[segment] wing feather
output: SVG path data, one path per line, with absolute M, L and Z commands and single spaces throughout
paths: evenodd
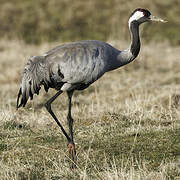
M 45 80 L 44 71 L 46 71 L 44 57 L 42 56 L 34 56 L 29 59 L 24 69 L 24 71 L 22 75 L 22 80 L 20 88 L 18 93 L 17 102 L 17 108 L 21 107 L 22 106 L 24 107 L 26 104 L 29 98 L 32 100 L 33 99 L 33 95 L 36 94 L 38 95 L 42 84 L 44 85 L 45 83 L 42 82 L 47 82 L 47 80 Z M 46 89 L 48 89 L 48 85 L 46 84 Z M 19 104 L 20 99 L 21 97 L 21 101 Z

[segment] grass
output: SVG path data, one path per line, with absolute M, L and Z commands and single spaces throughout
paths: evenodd
M 49 1 L 47 0 L 29 1 L 19 0 L 9 1 L 1 0 L 0 13 L 0 20 L 1 24 L 0 29 L 0 37 L 6 37 L 9 39 L 13 39 L 18 38 L 29 44 L 39 44 L 44 42 L 65 41 L 72 41 L 86 39 L 96 39 L 106 41 L 110 39 L 116 39 L 127 40 L 129 36 L 128 26 L 127 22 L 129 16 L 133 10 L 140 7 L 149 9 L 153 15 L 159 16 L 169 21 L 166 25 L 162 24 L 152 26 L 147 23 L 143 29 L 143 37 L 148 41 L 158 41 L 156 42 L 168 41 L 173 45 L 180 45 L 180 35 L 179 30 L 180 26 L 179 19 L 180 14 L 179 9 L 180 2 L 178 0 L 170 1 L 172 0 L 161 1 L 155 0 L 147 1 L 135 0 L 132 2 L 121 0 L 98 0 L 100 1 L 92 0 L 91 1 L 77 0 L 75 4 L 72 0 L 63 0 L 59 1 L 53 0 Z
M 50 179 L 54 180 L 61 179 L 101 179 L 112 180 L 116 179 L 129 180 L 143 179 L 147 180 L 154 179 L 160 180 L 171 179 L 177 180 L 180 179 L 180 106 L 179 102 L 180 90 L 179 71 L 180 65 L 178 57 L 179 47 L 172 47 L 167 44 L 155 44 L 143 45 L 139 57 L 132 63 L 124 67 L 106 74 L 94 84 L 84 91 L 75 93 L 73 99 L 73 104 L 72 113 L 75 121 L 74 125 L 75 141 L 77 149 L 78 163 L 77 169 L 73 172 L 69 168 L 71 163 L 67 155 L 67 143 L 59 128 L 44 108 L 43 103 L 55 93 L 52 89 L 47 95 L 42 89 L 39 96 L 35 96 L 34 100 L 28 102 L 27 106 L 23 109 L 16 110 L 16 98 L 20 82 L 20 75 L 29 56 L 42 54 L 57 44 L 43 44 L 40 46 L 27 45 L 20 41 L 12 41 L 8 42 L 0 41 L 0 53 L 1 57 L 0 66 L 0 84 L 1 88 L 0 95 L 1 100 L 0 107 L 0 179 L 14 179 L 29 180 Z M 65 128 L 67 128 L 66 122 L 67 108 L 67 96 L 64 94 L 53 103 L 53 108 Z M 121 49 L 127 47 L 127 43 L 119 43 L 112 40 L 111 44 Z

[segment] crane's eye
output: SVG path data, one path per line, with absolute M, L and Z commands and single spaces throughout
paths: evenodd
M 145 12 L 141 7 L 140 10 L 143 14 L 145 17 L 146 15 L 146 13 Z
M 140 11 L 144 13 L 142 14 L 146 17 L 148 17 L 152 14 L 146 9 L 142 9 L 141 7 Z

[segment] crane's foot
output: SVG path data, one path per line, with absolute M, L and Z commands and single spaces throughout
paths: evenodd
M 76 167 L 77 162 L 76 151 L 74 143 L 69 143 L 68 146 L 68 151 L 69 157 L 72 161 L 72 169 L 73 171 Z

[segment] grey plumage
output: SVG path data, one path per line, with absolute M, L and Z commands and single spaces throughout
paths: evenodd
M 69 152 L 72 156 L 73 161 L 77 160 L 76 159 L 76 155 L 74 142 L 73 137 L 73 120 L 71 116 L 71 100 L 74 90 L 82 90 L 86 88 L 91 84 L 101 77 L 104 73 L 118 68 L 129 63 L 134 60 L 137 56 L 140 50 L 139 25 L 144 22 L 151 20 L 159 21 L 163 22 L 163 19 L 154 18 L 148 10 L 137 8 L 131 15 L 129 19 L 129 27 L 131 38 L 131 44 L 126 50 L 120 51 L 107 43 L 95 40 L 89 40 L 71 43 L 68 43 L 58 46 L 41 56 L 34 56 L 29 59 L 24 69 L 22 76 L 22 80 L 20 88 L 17 99 L 17 108 L 25 106 L 29 98 L 33 99 L 33 95 L 38 94 L 42 85 L 47 92 L 49 88 L 55 88 L 58 92 L 51 98 L 45 103 L 45 107 L 57 123 L 66 137 L 68 141 L 69 145 Z M 51 104 L 63 91 L 67 91 L 69 103 L 68 110 L 68 115 L 67 117 L 70 135 L 68 135 L 56 117 L 51 108 Z
M 50 82 L 47 66 L 45 65 L 44 60 L 45 58 L 42 56 L 32 56 L 28 61 L 24 69 L 24 71 L 22 75 L 22 81 L 20 89 L 18 95 L 17 108 L 21 107 L 22 105 L 25 106 L 27 101 L 29 97 L 32 99 L 34 94 L 39 94 L 39 91 L 41 87 L 42 84 L 47 92 L 48 89 L 48 82 Z M 18 106 L 18 102 L 21 95 L 22 95 L 21 102 Z
M 29 59 L 23 73 L 21 86 L 20 91 L 22 94 L 21 104 L 17 106 L 20 107 L 22 104 L 24 107 L 29 97 L 32 98 L 34 93 L 38 94 L 40 88 L 43 84 L 46 91 L 50 88 L 54 88 L 57 90 L 69 91 L 73 89 L 76 90 L 81 90 L 87 87 L 99 78 L 106 72 L 112 70 L 117 62 L 117 58 L 120 51 L 119 51 L 108 44 L 100 41 L 88 40 L 90 41 L 82 41 L 74 43 L 69 43 L 59 46 L 49 51 L 42 56 L 34 56 Z M 124 63 L 120 61 L 121 64 L 117 65 L 120 66 Z

